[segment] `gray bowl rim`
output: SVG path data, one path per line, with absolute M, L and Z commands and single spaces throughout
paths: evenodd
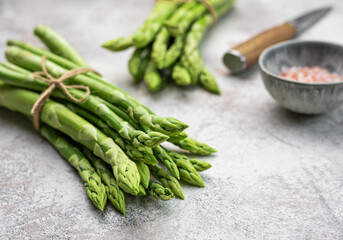
M 312 43 L 319 44 L 323 44 L 332 45 L 343 49 L 343 45 L 338 44 L 325 41 L 313 40 L 288 40 L 280 43 L 275 44 L 265 49 L 261 54 L 259 58 L 259 66 L 261 70 L 262 71 L 267 74 L 279 80 L 291 83 L 302 86 L 328 86 L 339 85 L 343 84 L 343 80 L 342 82 L 322 83 L 310 83 L 298 82 L 294 81 L 281 77 L 270 71 L 263 65 L 263 59 L 265 59 L 267 54 L 271 51 L 287 45 L 306 44 Z

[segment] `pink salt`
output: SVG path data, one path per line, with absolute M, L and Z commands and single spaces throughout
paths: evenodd
M 341 76 L 335 73 L 330 73 L 327 69 L 315 66 L 311 67 L 292 67 L 285 71 L 280 74 L 281 77 L 297 82 L 310 83 L 327 83 L 342 82 L 343 80 L 343 76 Z

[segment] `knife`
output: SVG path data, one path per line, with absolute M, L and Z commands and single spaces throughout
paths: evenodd
M 331 10 L 331 7 L 326 7 L 324 8 L 318 9 L 307 13 L 293 20 L 267 30 L 257 35 L 245 42 L 236 46 L 231 50 L 224 55 L 223 60 L 224 64 L 231 72 L 233 74 L 241 72 L 257 63 L 259 56 L 264 49 L 276 43 L 290 39 L 300 34 L 322 18 L 324 16 Z

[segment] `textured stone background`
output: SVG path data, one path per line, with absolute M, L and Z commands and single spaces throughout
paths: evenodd
M 240 77 L 229 77 L 220 59 L 225 50 L 263 29 L 288 19 L 308 9 L 330 4 L 334 5 L 334 11 L 314 27 L 301 36 L 302 39 L 326 40 L 342 44 L 343 2 L 339 0 L 280 0 L 276 1 L 264 0 L 239 1 L 236 8 L 216 25 L 207 36 L 202 45 L 202 52 L 208 67 L 216 76 L 222 88 L 222 97 L 215 96 L 198 89 L 184 90 L 171 86 L 157 95 L 149 95 L 144 86 L 133 86 L 126 66 L 131 51 L 114 54 L 99 48 L 100 43 L 111 38 L 128 34 L 136 29 L 153 7 L 153 0 L 106 0 L 102 1 L 80 0 L 74 1 L 0 0 L 0 53 L 5 50 L 6 40 L 10 38 L 23 40 L 37 44 L 38 40 L 31 33 L 36 23 L 47 23 L 68 39 L 95 68 L 101 71 L 108 79 L 134 95 L 160 114 L 178 117 L 190 124 L 189 134 L 216 147 L 220 152 L 214 157 L 204 158 L 212 163 L 214 168 L 202 174 L 207 187 L 203 189 L 184 186 L 186 201 L 176 199 L 168 202 L 159 202 L 147 197 L 135 198 L 127 196 L 127 216 L 123 217 L 110 206 L 102 213 L 95 209 L 87 198 L 78 175 L 56 152 L 52 147 L 35 132 L 24 117 L 0 108 L 0 239 L 182 239 L 343 239 L 343 107 L 321 116 L 309 117 L 292 114 L 280 108 L 267 93 L 256 69 Z

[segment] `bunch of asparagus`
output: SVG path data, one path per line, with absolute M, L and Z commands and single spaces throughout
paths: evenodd
M 125 214 L 125 203 L 123 191 L 129 194 L 140 196 L 146 195 L 147 190 L 152 197 L 165 201 L 176 197 L 184 199 L 179 180 L 204 188 L 204 182 L 198 172 L 203 171 L 212 166 L 206 162 L 195 159 L 190 159 L 185 155 L 170 151 L 161 145 L 163 141 L 168 141 L 193 154 L 208 155 L 216 152 L 213 148 L 188 137 L 184 131 L 188 126 L 175 118 L 158 116 L 136 99 L 116 86 L 104 80 L 101 76 L 94 73 L 87 73 L 78 75 L 65 81 L 67 85 L 77 84 L 89 87 L 91 93 L 84 102 L 77 103 L 71 100 L 64 91 L 59 88 L 55 89 L 50 97 L 44 104 L 40 114 L 41 127 L 40 132 L 77 171 L 85 185 L 87 194 L 96 207 L 103 210 L 108 199 L 121 213 Z M 6 55 L 8 62 L 0 63 L 0 106 L 22 113 L 32 120 L 31 109 L 43 91 L 49 87 L 48 83 L 36 78 L 33 72 L 42 71 L 41 58 L 46 58 L 45 65 L 49 74 L 57 78 L 72 69 L 88 65 L 71 45 L 61 36 L 45 25 L 37 25 L 34 31 L 35 35 L 47 46 L 49 50 L 37 47 L 21 41 L 9 40 Z M 69 87 L 69 93 L 76 98 L 81 99 L 86 95 L 85 91 Z
M 203 2 L 195 0 L 184 1 L 176 0 L 160 0 L 144 23 L 132 36 L 117 38 L 104 43 L 103 47 L 112 51 L 121 51 L 133 46 L 136 48 L 128 63 L 130 72 L 134 79 L 134 83 L 138 83 L 144 79 L 145 84 L 151 92 L 157 92 L 164 86 L 168 79 L 173 79 L 174 83 L 180 86 L 189 86 L 199 84 L 212 93 L 220 94 L 220 89 L 215 79 L 205 66 L 199 50 L 200 43 L 206 32 L 211 26 L 216 18 L 220 17 L 230 9 L 236 0 L 205 0 L 214 12 L 212 14 Z

